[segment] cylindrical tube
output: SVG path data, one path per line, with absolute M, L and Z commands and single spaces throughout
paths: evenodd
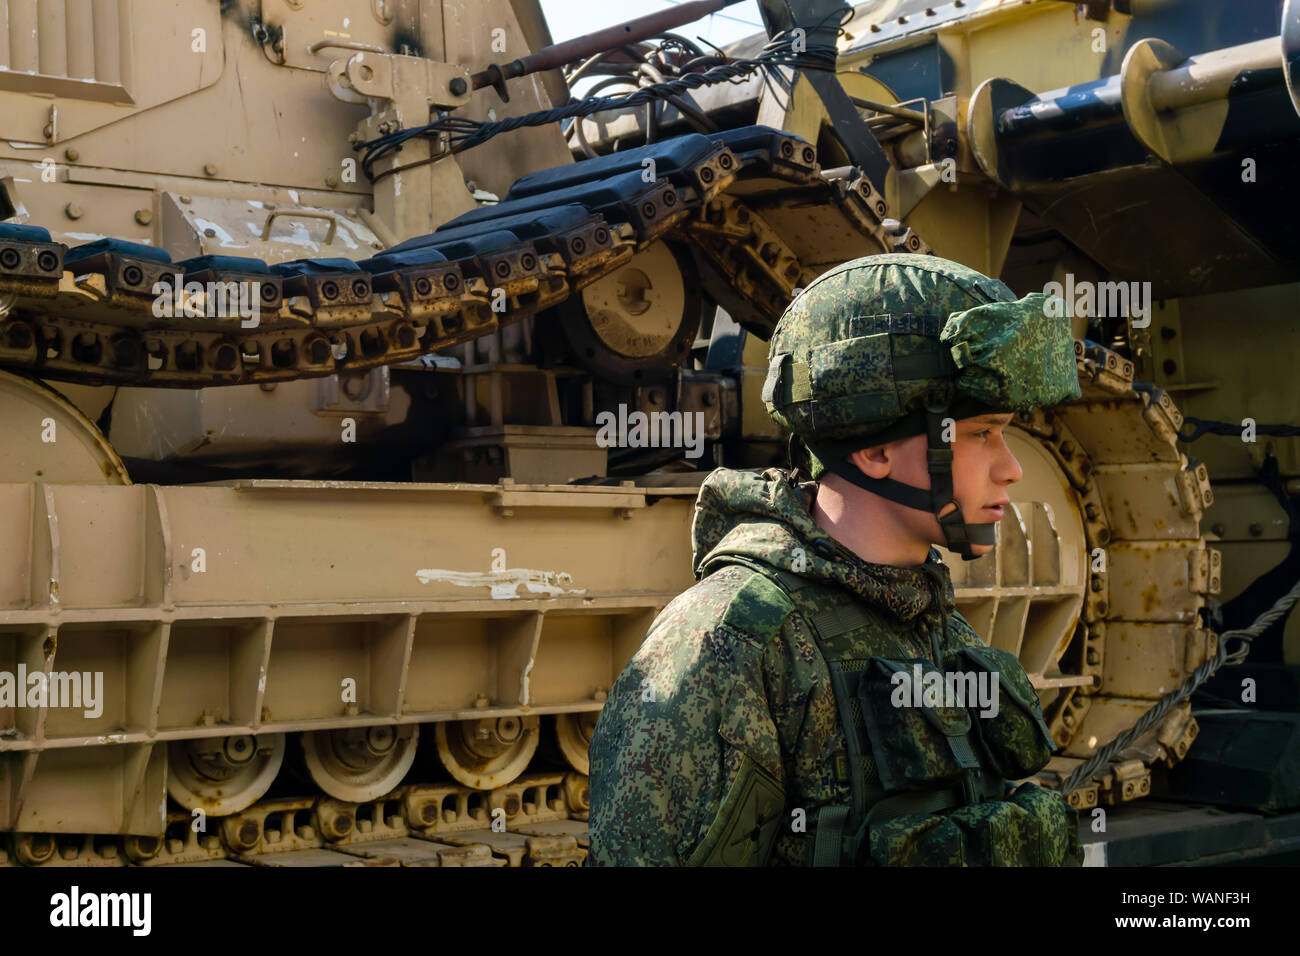
M 500 67 L 491 67 L 474 75 L 472 79 L 472 88 L 478 89 L 492 84 L 500 71 L 503 79 L 510 79 L 540 71 L 557 68 L 608 49 L 639 42 L 694 21 L 722 9 L 739 0 L 693 0 L 678 6 L 632 20 L 580 37 L 544 48 Z
M 1229 48 L 1205 53 L 1193 58 L 1182 66 L 1151 77 L 1149 90 L 1152 104 L 1157 111 L 1175 110 L 1226 97 L 1231 87 L 1238 82 L 1243 74 L 1268 70 L 1277 70 L 1281 64 L 1280 40 L 1277 36 Z

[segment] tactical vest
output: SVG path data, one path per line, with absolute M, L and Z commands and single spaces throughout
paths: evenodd
M 778 589 L 811 632 L 828 668 L 847 753 L 837 758 L 836 777 L 850 788 L 849 804 L 821 806 L 809 823 L 805 863 L 817 866 L 903 865 L 1078 865 L 1081 861 L 1075 812 L 1060 795 L 1027 782 L 1012 792 L 1008 781 L 1026 778 L 1046 765 L 1055 747 L 1032 685 L 1014 654 L 987 646 L 970 647 L 933 638 L 928 649 L 911 637 L 900 638 L 915 649 L 903 657 L 896 646 L 882 648 L 881 623 L 852 593 L 741 558 L 736 558 Z M 914 679 L 916 665 L 925 673 L 985 675 L 985 688 L 997 677 L 998 713 L 967 697 L 964 707 L 927 703 L 921 687 L 911 687 L 912 699 L 901 706 L 903 685 Z M 763 862 L 775 840 L 757 849 L 756 862 Z

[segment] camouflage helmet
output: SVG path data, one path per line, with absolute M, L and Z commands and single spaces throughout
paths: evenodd
M 1018 300 L 1008 285 L 955 262 L 927 255 L 887 254 L 856 259 L 828 271 L 803 290 L 782 315 L 771 341 L 763 400 L 772 417 L 804 442 L 809 451 L 814 479 L 828 469 L 867 489 L 912 507 L 938 512 L 952 500 L 949 446 L 941 440 L 942 420 L 1035 409 L 1080 398 L 1069 321 L 1062 309 L 1047 309 L 1048 296 L 1036 292 Z M 842 460 L 854 451 L 919 434 L 930 434 L 931 489 L 927 492 L 890 479 L 872 480 Z M 969 543 L 993 543 L 992 525 L 967 527 L 952 515 L 940 519 L 950 548 L 971 558 Z

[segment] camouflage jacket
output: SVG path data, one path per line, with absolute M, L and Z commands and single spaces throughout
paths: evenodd
M 817 526 L 809 511 L 809 485 L 795 486 L 778 469 L 758 474 L 718 469 L 701 486 L 692 532 L 695 570 L 701 581 L 667 605 L 612 688 L 590 746 L 590 865 L 680 865 L 699 849 L 744 763 L 753 761 L 784 788 L 784 821 L 768 862 L 777 865 L 803 865 L 808 836 L 788 824 L 800 807 L 810 821 L 819 807 L 848 803 L 849 786 L 834 768 L 846 749 L 827 666 L 815 639 L 796 612 L 774 618 L 770 605 L 755 600 L 753 561 L 808 577 L 855 594 L 882 629 L 872 640 L 883 656 L 939 660 L 961 646 L 982 646 L 980 639 L 956 610 L 948 571 L 933 548 L 922 567 L 881 566 L 864 562 Z

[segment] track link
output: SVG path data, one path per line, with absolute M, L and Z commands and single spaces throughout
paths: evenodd
M 407 784 L 380 799 L 356 805 L 324 797 L 266 799 L 239 813 L 217 819 L 183 812 L 169 813 L 163 837 L 14 834 L 0 851 L 0 866 L 151 867 L 178 866 L 581 866 L 587 851 L 587 777 L 576 773 L 533 773 L 489 792 L 446 784 Z
M 882 226 L 883 202 L 856 168 L 822 175 L 810 144 L 778 131 L 755 127 L 721 133 L 715 140 L 698 135 L 525 176 L 499 204 L 475 209 L 426 236 L 411 239 L 365 260 L 313 259 L 271 265 L 244 257 L 205 256 L 173 264 L 165 250 L 109 238 L 67 248 L 39 227 L 0 224 L 0 366 L 66 382 L 187 388 L 285 381 L 362 370 L 411 360 L 487 334 L 559 304 L 654 243 L 668 239 L 692 247 L 744 301 L 736 312 L 760 331 L 769 331 L 796 287 L 816 275 L 825 250 L 768 224 L 759 210 L 767 199 L 779 210 L 796 201 L 865 251 L 890 251 L 899 239 Z M 256 290 L 258 317 L 243 317 L 222 298 L 240 289 L 240 283 Z

